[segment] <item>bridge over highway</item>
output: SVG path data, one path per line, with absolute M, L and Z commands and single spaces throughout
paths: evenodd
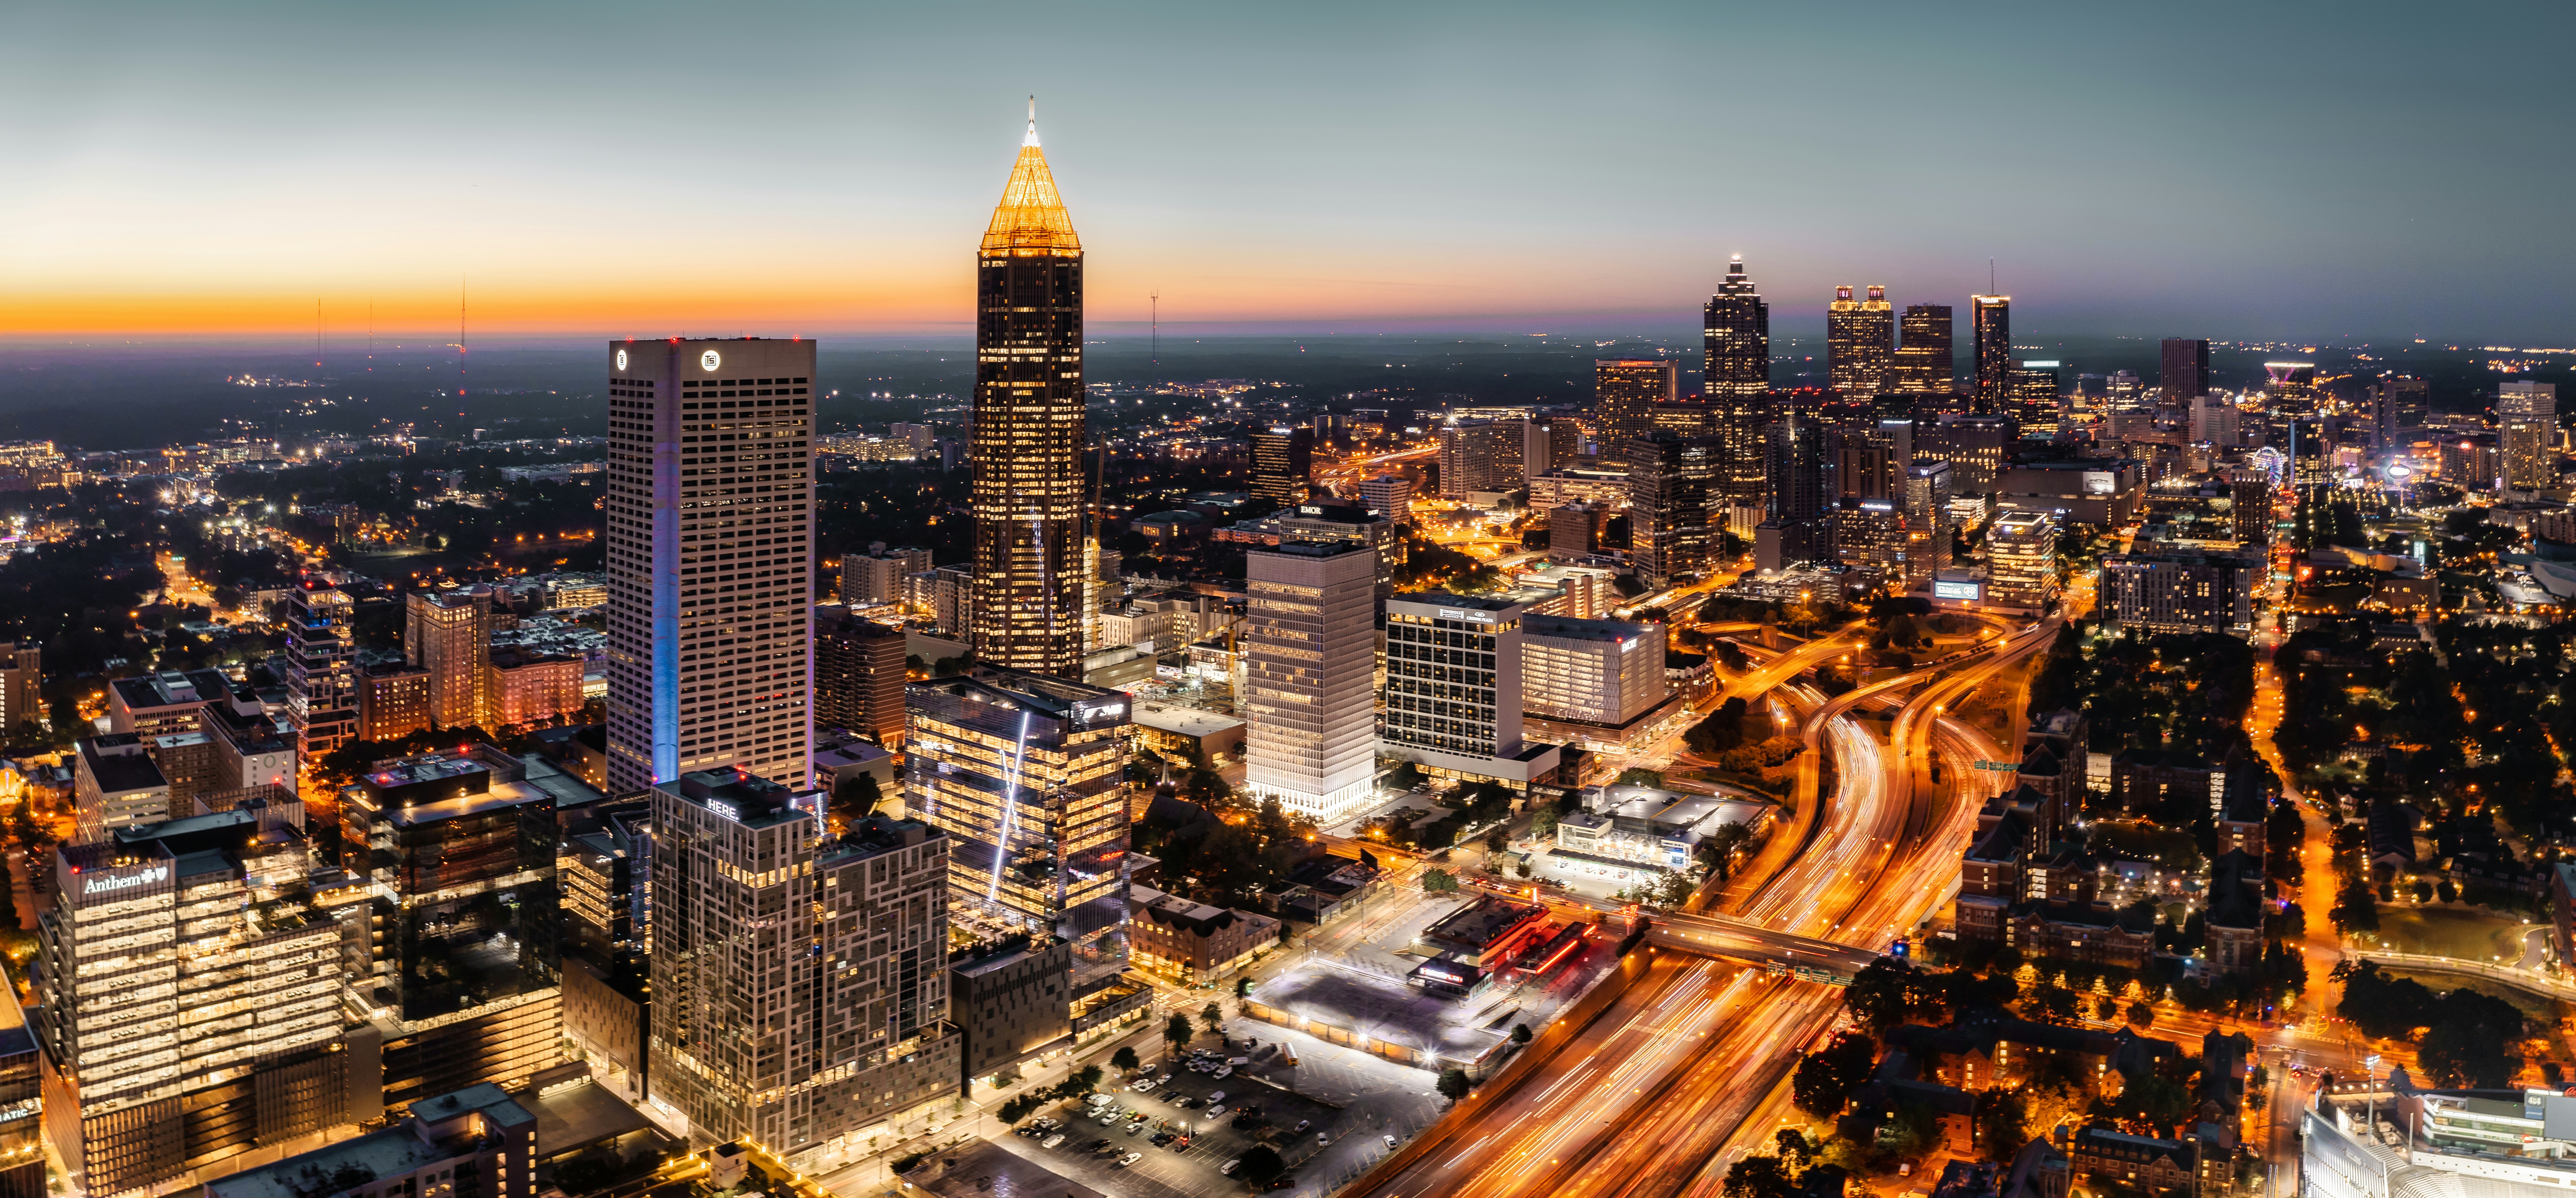
M 1758 963 L 1818 968 L 1847 978 L 1883 954 L 1879 951 L 1779 930 L 1767 929 L 1740 919 L 1719 915 L 1657 912 L 1648 934 L 1648 941 L 1663 948 L 1690 954 Z

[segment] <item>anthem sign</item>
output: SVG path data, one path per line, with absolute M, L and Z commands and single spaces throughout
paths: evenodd
M 125 872 L 83 875 L 80 893 L 84 898 L 114 894 L 167 881 L 170 876 L 170 867 L 165 864 L 156 864 Z

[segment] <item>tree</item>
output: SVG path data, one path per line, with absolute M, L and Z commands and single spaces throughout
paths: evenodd
M 1170 1042 L 1175 1053 L 1186 1047 L 1195 1034 L 1194 1030 L 1189 1019 L 1186 1015 L 1175 1013 L 1168 1020 L 1163 1033 L 1163 1038 Z
M 2372 893 L 2366 883 L 2356 879 L 2348 883 L 2339 890 L 2334 904 L 2328 913 L 2329 920 L 2343 934 L 2364 931 L 2377 931 L 2379 924 Z
M 1873 1042 L 1862 1036 L 1843 1032 L 1824 1048 L 1802 1058 L 1792 1078 L 1793 1098 L 1798 1108 L 1822 1119 L 1840 1115 L 1852 1091 L 1866 1078 L 1875 1057 Z
M 2027 1141 L 2028 1104 L 2021 1091 L 1995 1088 L 1978 1095 L 1974 1103 L 1975 1128 L 1979 1144 L 1988 1158 L 2001 1159 Z
M 1218 1003 L 1212 1001 L 1205 1004 L 1200 1012 L 1200 1020 L 1207 1030 L 1212 1033 L 1220 1030 L 1223 1023 L 1222 1013 Z
M 1257 1144 L 1242 1152 L 1236 1172 L 1256 1188 L 1264 1186 L 1284 1173 L 1287 1167 L 1286 1162 L 1276 1150 L 1266 1145 Z
M 2144 1001 L 2130 1003 L 2126 1013 L 2126 1019 L 2130 1025 L 2142 1030 L 2152 1027 L 2155 1015 L 2154 1008 Z
M 1237 977 L 1234 987 L 1235 993 L 1238 998 L 1249 997 L 1253 989 L 1253 979 L 1248 976 Z
M 1424 871 L 1421 877 L 1421 888 L 1425 894 L 1455 893 L 1460 889 L 1455 874 L 1443 869 L 1433 868 Z
M 1786 1198 L 1794 1192 L 1795 1186 L 1787 1168 L 1779 1156 L 1747 1155 L 1730 1166 L 1723 1185 L 1724 1198 Z
M 1482 842 L 1488 853 L 1501 853 L 1507 848 L 1509 840 L 1508 833 L 1504 827 L 1498 826 L 1489 831 Z
M 1111 1066 L 1119 1071 L 1128 1072 L 1137 1069 L 1140 1064 L 1139 1056 L 1132 1047 L 1121 1046 L 1111 1055 Z
M 1631 767 L 1621 772 L 1616 779 L 1616 785 L 1639 786 L 1660 789 L 1665 785 L 1665 774 L 1655 770 L 1638 767 Z
M 1921 975 L 1905 962 L 1882 957 L 1859 970 L 1843 993 L 1844 1004 L 1856 1022 L 1872 1035 L 1879 1035 L 1922 1014 L 1936 1010 L 1939 1004 Z
M 1517 1045 L 1524 1045 L 1530 1042 L 1533 1034 L 1526 1023 L 1520 1023 L 1514 1025 L 1510 1033 L 1510 1041 Z
M 1464 1098 L 1471 1090 L 1471 1084 L 1463 1069 L 1454 1066 L 1444 1068 L 1438 1076 L 1436 1087 L 1438 1093 L 1454 1102 Z

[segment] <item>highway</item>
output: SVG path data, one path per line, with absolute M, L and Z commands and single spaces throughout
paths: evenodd
M 1767 1129 L 1797 1055 L 1837 1018 L 1840 990 L 1736 965 L 1668 955 L 1578 1038 L 1538 1065 L 1468 1126 L 1433 1128 L 1427 1152 L 1403 1172 L 1361 1192 L 1391 1198 L 1431 1195 L 1673 1195 L 1723 1177 L 1720 1163 L 1744 1128 Z M 1796 857 L 1733 917 L 1659 913 L 1660 945 L 1690 950 L 1810 952 L 1848 972 L 1947 901 L 1956 881 L 1957 854 L 1988 784 L 1954 770 L 1964 793 L 1935 816 L 1935 790 L 1911 771 L 1939 745 L 1946 754 L 2001 753 L 1981 732 L 1940 715 L 1946 704 L 2047 643 L 2055 628 L 2045 625 L 1981 647 L 1975 657 L 1891 679 L 1828 701 L 1808 690 L 1798 696 L 1802 732 L 1845 763 Z M 1846 636 L 1812 643 L 1753 669 L 1733 692 L 1759 695 L 1852 645 Z M 1897 713 L 1898 745 L 1885 746 L 1848 715 L 1854 705 L 1888 698 L 1908 684 L 1922 687 Z

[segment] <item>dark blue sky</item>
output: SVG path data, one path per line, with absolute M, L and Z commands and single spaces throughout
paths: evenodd
M 492 333 L 929 332 L 966 327 L 972 249 L 1019 143 L 1023 95 L 1038 93 L 1047 151 L 1089 255 L 1093 325 L 1121 332 L 1159 291 L 1166 320 L 1250 331 L 1334 327 L 1624 328 L 1686 320 L 1736 251 L 1787 318 L 1806 323 L 1836 283 L 1887 283 L 1896 302 L 1964 302 L 1994 261 L 2021 328 L 2222 338 L 2366 336 L 2576 345 L 2566 67 L 2576 9 L 2563 5 L 1946 5 L 1917 2 L 1789 5 L 409 5 L 50 6 L 13 9 L 0 115 L 13 186 L 0 191 L 0 333 L 309 330 L 317 298 L 334 329 L 450 327 L 461 276 Z

